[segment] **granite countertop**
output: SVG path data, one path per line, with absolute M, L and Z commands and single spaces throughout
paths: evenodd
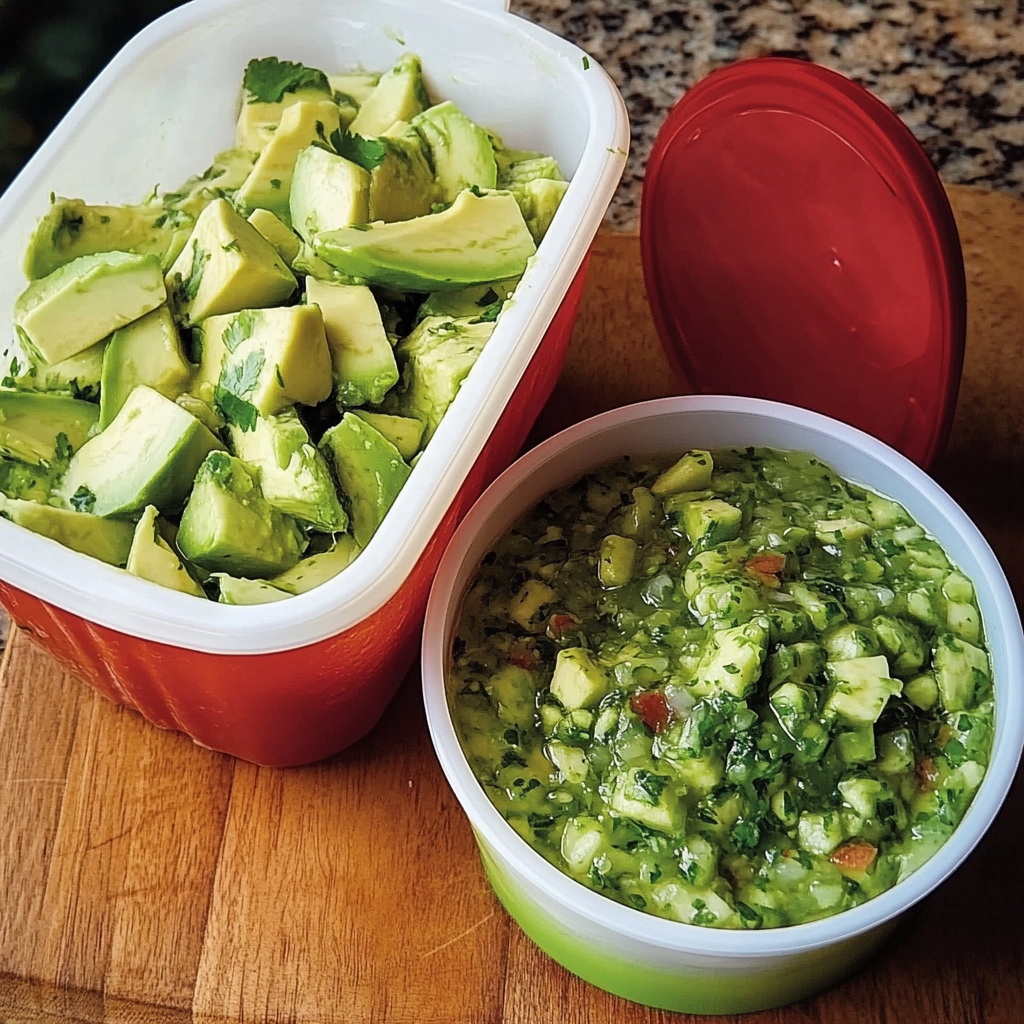
M 620 231 L 637 230 L 642 174 L 655 134 L 672 106 L 690 86 L 718 67 L 745 57 L 777 55 L 810 59 L 851 76 L 896 110 L 911 128 L 946 182 L 979 185 L 1024 196 L 1024 14 L 1016 3 L 1000 0 L 898 0 L 846 4 L 833 0 L 771 0 L 764 2 L 685 0 L 512 0 L 511 9 L 578 44 L 603 65 L 625 96 L 634 137 L 626 172 L 608 213 L 607 226 Z

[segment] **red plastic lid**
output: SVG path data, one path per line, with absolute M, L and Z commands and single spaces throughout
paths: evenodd
M 716 71 L 690 90 L 671 112 L 657 138 L 647 166 L 642 202 L 641 238 L 646 284 L 654 318 L 670 361 L 698 392 L 755 396 L 787 402 L 822 412 L 869 432 L 925 468 L 942 449 L 950 427 L 958 393 L 966 328 L 966 296 L 962 255 L 954 219 L 939 177 L 910 131 L 889 108 L 856 83 L 818 65 L 784 58 L 757 58 Z

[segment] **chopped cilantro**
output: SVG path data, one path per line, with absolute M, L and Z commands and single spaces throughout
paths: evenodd
M 272 189 L 277 190 L 281 189 L 281 179 L 274 178 L 270 180 L 270 185 Z
M 240 252 L 240 245 L 236 239 L 232 239 L 231 241 L 223 245 L 222 246 L 222 250 L 226 252 Z
M 590 66 L 590 62 L 588 57 L 585 54 L 582 58 L 582 65 L 584 70 L 589 70 Z
M 190 302 L 195 299 L 200 286 L 206 265 L 210 259 L 210 253 L 201 249 L 198 245 L 194 245 L 193 249 L 192 264 L 188 278 L 183 280 L 181 286 L 181 293 L 186 301 Z
M 243 310 L 235 316 L 222 335 L 223 342 L 229 353 L 234 353 L 238 348 L 242 344 L 253 335 L 256 323 L 256 310 Z
M 110 223 L 110 217 L 107 215 L 100 215 L 99 219 L 100 223 L 104 225 Z
M 660 775 L 647 769 L 639 769 L 634 773 L 633 797 L 645 803 L 656 805 L 666 785 L 670 780 L 668 776 Z
M 73 454 L 73 449 L 66 434 L 62 431 L 57 433 L 55 440 L 55 449 L 58 460 L 63 461 L 69 460 Z
M 329 95 L 330 89 L 327 77 L 322 71 L 289 61 L 282 61 L 274 56 L 260 59 L 253 58 L 246 67 L 243 78 L 243 86 L 250 102 L 276 103 L 281 101 L 286 93 L 296 91 L 301 88 L 319 88 Z
M 279 364 L 275 364 L 275 377 L 279 386 L 283 389 L 285 388 L 285 384 L 283 378 Z
M 503 300 L 498 299 L 482 310 L 478 316 L 471 319 L 470 323 L 475 323 L 495 322 L 503 306 Z
M 487 291 L 476 301 L 476 305 L 483 307 L 487 307 L 499 300 L 499 295 L 493 288 L 489 287 Z
M 86 513 L 92 513 L 96 502 L 96 496 L 87 486 L 81 485 L 69 499 L 69 503 L 75 511 Z
M 214 389 L 214 401 L 217 409 L 228 423 L 238 427 L 245 432 L 255 430 L 258 420 L 258 410 L 250 403 L 219 386 Z
M 527 763 L 523 757 L 514 751 L 508 750 L 502 756 L 500 766 L 503 768 L 508 767 L 513 765 L 521 767 L 525 767 Z
M 226 364 L 220 376 L 219 386 L 240 398 L 247 398 L 255 390 L 265 363 L 265 353 L 259 349 L 249 353 L 243 361 Z
M 385 143 L 377 139 L 367 139 L 344 130 L 338 129 L 331 133 L 330 142 L 337 154 L 342 157 L 349 160 L 368 171 L 372 171 L 383 163 L 387 151 Z

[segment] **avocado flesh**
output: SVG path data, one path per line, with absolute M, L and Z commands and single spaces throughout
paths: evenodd
M 97 421 L 99 409 L 93 403 L 55 394 L 11 391 L 0 391 L 0 455 L 45 468 L 53 466 L 59 459 L 69 457 L 68 448 L 76 451 L 86 443 L 90 431 Z
M 391 400 L 395 407 L 386 410 L 422 421 L 425 427 L 421 444 L 426 446 L 493 332 L 494 322 L 473 323 L 470 319 L 452 319 L 441 317 L 429 317 L 421 321 L 409 336 L 399 343 L 394 352 L 402 368 L 402 382 Z
M 365 220 L 391 222 L 402 221 L 429 214 L 437 196 L 434 174 L 427 159 L 421 137 L 404 122 L 393 127 L 394 135 L 389 133 L 376 139 L 384 147 L 383 160 L 370 172 L 369 211 Z M 344 226 L 340 225 L 323 225 L 322 230 Z
M 413 118 L 411 125 L 424 141 L 430 152 L 439 193 L 438 200 L 444 202 L 453 202 L 462 190 L 475 186 L 484 189 L 495 189 L 497 180 L 497 170 L 493 146 L 489 135 L 448 100 L 426 110 Z
M 129 573 L 176 591 L 205 599 L 205 591 L 189 574 L 179 557 L 159 533 L 157 524 L 159 512 L 155 506 L 148 505 L 135 528 L 131 549 L 127 559 L 126 569 Z
M 375 428 L 389 441 L 395 446 L 406 461 L 412 458 L 420 449 L 425 426 L 423 421 L 403 416 L 372 412 L 361 409 L 353 409 L 353 413 Z
M 291 223 L 295 232 L 307 241 L 320 231 L 366 222 L 369 218 L 370 173 L 358 165 L 319 146 L 311 145 L 301 151 L 296 160 L 289 201 Z
M 348 534 L 340 534 L 331 550 L 303 558 L 292 568 L 268 581 L 275 587 L 294 596 L 313 589 L 337 575 L 350 565 L 360 553 L 360 549 L 353 537 Z
M 107 252 L 79 257 L 46 277 L 31 283 L 15 302 L 14 325 L 47 363 L 57 363 L 89 348 L 114 331 L 164 303 L 166 294 L 160 263 L 155 256 L 116 252 Z
M 357 71 L 328 76 L 328 81 L 334 95 L 335 101 L 340 103 L 339 92 L 346 106 L 348 100 L 352 100 L 357 108 L 362 106 L 380 81 L 381 74 L 374 72 Z
M 165 397 L 174 400 L 187 389 L 193 369 L 185 358 L 177 329 L 167 306 L 162 306 L 116 332 L 110 340 L 104 354 L 101 382 L 100 413 L 100 426 L 102 430 L 111 423 L 134 388 L 140 384 L 148 385 Z
M 51 468 L 30 465 L 26 463 L 0 456 L 0 494 L 13 498 L 44 504 L 48 503 L 51 489 L 59 473 L 57 467 Z
M 388 71 L 383 74 L 378 83 L 359 108 L 359 112 L 349 126 L 349 131 L 364 137 L 380 136 L 398 121 L 410 121 L 430 104 L 422 79 L 422 68 L 420 58 L 413 54 L 406 54 Z
M 92 512 L 99 516 L 131 515 L 151 503 L 166 514 L 181 508 L 199 466 L 211 451 L 223 450 L 223 446 L 206 427 L 182 408 L 145 384 L 134 389 L 110 425 L 86 443 L 73 457 L 57 493 L 66 503 L 89 502 Z
M 520 186 L 513 186 L 512 191 L 516 198 L 532 236 L 538 245 L 546 233 L 568 188 L 568 182 L 542 178 L 535 178 Z
M 368 423 L 351 413 L 346 413 L 340 422 L 326 431 L 318 446 L 332 468 L 350 504 L 352 535 L 360 548 L 364 548 L 380 524 L 411 472 L 396 448 Z
M 294 410 L 285 410 L 280 415 L 258 418 L 254 430 L 247 431 L 235 426 L 230 427 L 230 442 L 233 454 L 257 470 L 261 491 L 267 502 L 281 512 L 308 523 L 321 532 L 339 532 L 347 529 L 348 517 L 341 505 L 329 470 L 322 456 L 311 443 L 307 432 Z
M 13 387 L 35 391 L 67 393 L 76 398 L 87 400 L 95 399 L 99 394 L 103 356 L 108 340 L 104 339 L 71 357 L 54 364 L 47 363 L 31 350 L 31 346 L 21 346 L 14 339 L 0 357 L 0 366 L 7 367 Z
M 314 405 L 329 397 L 331 389 L 331 359 L 320 309 L 314 306 L 301 305 L 266 309 L 247 309 L 234 314 L 206 319 L 194 333 L 198 337 L 202 355 L 196 377 L 196 396 L 219 410 L 229 422 L 238 414 L 236 399 L 256 410 L 262 416 L 274 415 L 295 404 Z
M 321 310 L 331 361 L 336 402 L 339 408 L 379 403 L 400 378 L 394 353 L 383 326 L 379 307 L 370 289 L 362 285 L 350 285 L 307 279 L 306 302 L 315 305 Z
M 219 603 L 244 606 L 275 602 L 288 599 L 291 595 L 263 580 L 234 577 L 227 573 L 216 572 L 211 575 L 219 584 Z
M 511 298 L 519 281 L 519 276 L 503 280 L 474 285 L 461 290 L 440 292 L 428 295 L 417 311 L 416 318 L 417 322 L 428 316 L 438 316 L 450 319 L 462 318 L 471 319 L 478 318 L 493 310 L 494 303 L 503 303 Z
M 275 306 L 285 301 L 297 288 L 296 280 L 273 246 L 223 198 L 210 203 L 200 215 L 188 242 L 166 275 L 166 286 L 172 297 L 176 312 L 185 327 L 212 316 L 222 315 L 257 306 Z
M 274 102 L 253 101 L 247 98 L 243 102 L 236 125 L 235 139 L 237 148 L 254 153 L 259 153 L 274 137 L 285 110 L 299 102 L 333 100 L 333 92 L 329 85 L 320 86 L 313 84 L 285 93 L 280 101 Z
M 446 211 L 390 224 L 371 224 L 366 229 L 345 228 L 316 235 L 313 242 L 315 253 L 340 272 L 365 279 L 369 283 L 397 290 L 427 292 L 457 290 L 476 284 L 521 275 L 537 249 L 514 196 L 507 192 L 489 192 L 478 196 L 471 190 L 464 190 Z
M 195 477 L 193 489 L 182 516 L 177 540 L 178 548 L 187 559 L 212 572 L 225 572 L 237 577 L 265 578 L 283 572 L 297 562 L 306 544 L 305 536 L 293 519 L 276 511 L 262 496 L 259 486 L 242 461 L 221 452 L 213 452 L 203 463 Z
M 0 495 L 0 515 L 31 531 L 56 541 L 69 548 L 115 566 L 124 566 L 128 557 L 135 528 L 131 523 L 101 518 L 95 515 L 59 508 L 29 500 L 16 500 Z
M 301 243 L 294 231 L 268 210 L 257 208 L 247 219 L 275 249 L 287 267 L 291 270 L 293 262 L 300 250 Z

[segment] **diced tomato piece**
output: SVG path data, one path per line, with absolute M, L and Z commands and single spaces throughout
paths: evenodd
M 746 560 L 745 567 L 756 573 L 777 574 L 785 567 L 786 559 L 782 554 L 770 552 L 761 552 Z
M 509 661 L 518 667 L 531 671 L 537 668 L 540 662 L 540 656 L 536 650 L 517 640 L 512 646 L 509 652 Z
M 559 639 L 566 633 L 580 625 L 580 620 L 568 613 L 553 613 L 548 620 L 548 634 L 554 639 Z
M 918 782 L 919 788 L 923 791 L 932 791 L 936 789 L 936 784 L 939 773 L 931 758 L 923 758 L 916 763 L 915 772 Z
M 640 718 L 643 723 L 657 734 L 663 731 L 668 726 L 671 714 L 671 710 L 662 691 L 658 690 L 650 690 L 630 697 L 630 707 Z
M 772 574 L 760 572 L 748 569 L 748 573 L 756 578 L 765 586 L 771 589 L 778 589 L 781 585 L 779 578 Z
M 877 855 L 877 849 L 871 844 L 864 841 L 852 841 L 841 846 L 834 850 L 830 857 L 830 861 L 841 869 L 860 872 L 868 870 L 874 862 Z

